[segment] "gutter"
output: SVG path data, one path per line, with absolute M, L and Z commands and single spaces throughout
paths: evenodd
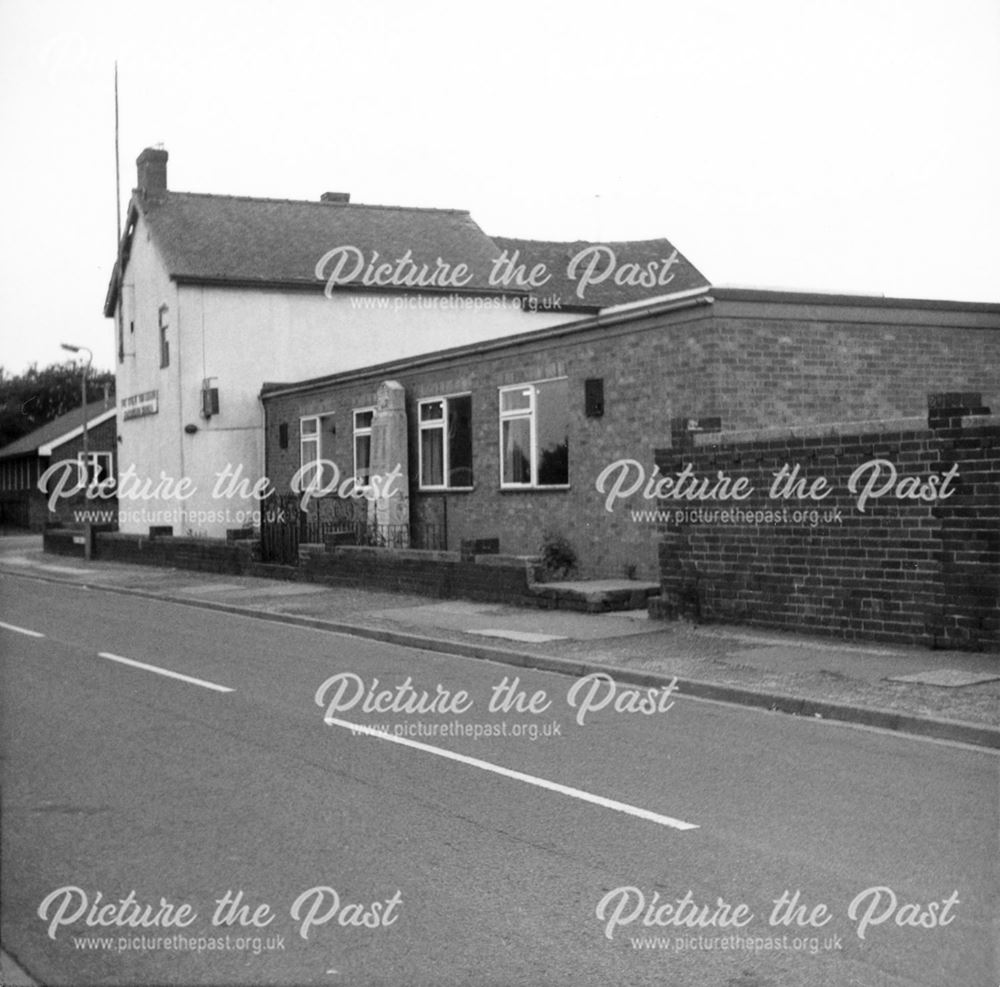
M 81 425 L 37 448 L 37 456 L 50 456 L 55 448 L 76 437 L 83 434 L 83 426 Z M 88 419 L 87 426 L 88 431 L 117 415 L 117 408 L 112 408 L 94 417 Z

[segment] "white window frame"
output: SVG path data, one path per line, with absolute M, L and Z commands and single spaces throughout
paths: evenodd
M 538 484 L 537 402 L 537 389 L 539 385 L 568 379 L 566 375 L 562 376 L 498 387 L 498 463 L 500 486 L 501 490 L 558 490 L 571 488 L 569 482 L 562 484 Z M 530 482 L 525 483 L 504 482 L 504 421 L 527 419 L 529 423 L 529 454 L 531 474 Z M 530 389 L 528 407 L 509 410 L 503 411 L 503 395 L 507 392 L 524 392 Z
M 323 419 L 329 416 L 323 415 L 303 415 L 299 420 L 299 468 L 303 483 L 307 482 L 305 470 L 310 463 L 318 463 L 323 457 Z M 316 466 L 316 478 L 322 482 L 322 478 L 319 474 L 320 467 Z M 306 432 L 307 424 L 313 427 L 311 432 Z M 311 483 L 314 477 L 310 476 L 307 483 Z
M 471 397 L 471 392 L 466 391 L 422 399 L 418 403 L 418 489 L 425 491 L 470 491 L 475 489 L 473 485 L 452 486 L 448 483 L 451 474 L 450 449 L 448 438 L 449 406 L 450 401 L 457 398 Z M 437 430 L 443 431 L 442 441 L 443 453 L 442 457 L 443 469 L 443 480 L 441 484 L 427 485 L 423 484 L 423 432 Z M 423 406 L 440 402 L 443 407 L 443 415 L 441 419 L 425 423 L 422 418 Z
M 352 445 L 353 463 L 353 473 L 358 489 L 364 489 L 370 486 L 371 466 L 371 450 L 372 426 L 374 420 L 375 406 L 353 409 L 352 419 L 353 429 Z M 362 476 L 359 468 L 358 457 L 358 438 L 369 437 L 369 453 L 368 476 Z M 358 422 L 358 417 L 365 414 L 372 414 L 372 424 L 359 427 Z
M 307 476 L 304 471 L 308 465 L 322 461 L 323 445 L 322 441 L 323 423 L 333 418 L 332 413 L 326 413 L 299 417 L 300 473 L 303 482 L 311 485 L 314 475 Z M 321 469 L 316 467 L 315 477 L 322 484 Z M 306 433 L 307 422 L 313 426 L 313 432 Z M 307 447 L 311 448 L 313 453 L 307 456 Z
M 318 461 L 320 457 L 320 429 L 321 415 L 301 417 L 299 423 L 300 445 L 300 469 L 304 469 L 308 464 Z M 315 445 L 314 454 L 306 456 L 306 445 Z M 313 430 L 307 433 L 306 428 L 307 423 L 313 426 Z
M 104 483 L 109 478 L 114 479 L 112 452 L 100 450 L 88 450 L 85 456 L 82 450 L 77 453 L 77 465 L 79 477 L 89 486 L 92 482 L 90 470 L 87 460 L 93 467 L 102 463 L 105 467 L 106 478 L 99 483 Z

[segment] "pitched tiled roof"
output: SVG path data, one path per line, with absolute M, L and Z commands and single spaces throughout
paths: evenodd
M 366 265 L 377 252 L 378 263 L 395 262 L 410 250 L 413 264 L 435 270 L 438 258 L 452 266 L 464 263 L 474 276 L 464 290 L 486 290 L 495 247 L 466 211 L 454 210 L 252 198 L 188 193 L 166 192 L 153 197 L 134 196 L 133 203 L 147 221 L 170 275 L 179 280 L 216 281 L 242 284 L 323 286 L 316 272 L 317 263 L 331 249 L 347 245 L 362 252 Z M 113 277 L 104 314 L 113 314 L 116 289 Z
M 83 416 L 81 409 L 77 408 L 51 421 L 0 449 L 0 459 L 36 452 L 41 447 L 48 444 L 77 429 L 81 429 Z M 106 412 L 114 410 L 114 405 L 107 407 L 102 399 L 87 406 L 88 433 L 95 419 Z
M 602 285 L 590 287 L 582 299 L 575 292 L 576 284 L 566 276 L 570 258 L 589 245 L 488 237 L 466 211 L 314 201 L 279 200 L 165 191 L 152 196 L 136 191 L 133 196 L 123 254 L 127 266 L 132 228 L 139 213 L 146 220 L 170 276 L 177 280 L 265 286 L 324 286 L 317 274 L 317 262 L 335 247 L 350 246 L 362 252 L 365 261 L 394 264 L 409 252 L 413 265 L 435 270 L 439 259 L 452 268 L 462 263 L 473 276 L 461 290 L 540 296 L 560 295 L 565 306 L 588 309 L 651 298 L 708 283 L 682 256 L 670 268 L 675 275 L 667 287 L 618 285 L 609 277 Z M 554 274 L 548 283 L 533 293 L 513 282 L 499 285 L 491 279 L 494 263 L 505 250 L 530 269 L 541 262 Z M 618 265 L 660 263 L 675 251 L 666 239 L 608 244 L 615 252 Z M 117 293 L 117 264 L 106 298 L 105 315 L 113 315 Z M 350 284 L 361 284 L 362 271 Z
M 666 239 L 593 243 L 586 241 L 559 242 L 493 237 L 499 253 L 506 251 L 510 260 L 517 254 L 517 263 L 530 271 L 535 264 L 544 263 L 552 278 L 537 290 L 540 297 L 553 294 L 561 297 L 564 305 L 587 304 L 601 308 L 650 299 L 708 285 L 707 279 Z M 586 279 L 588 267 L 592 271 Z

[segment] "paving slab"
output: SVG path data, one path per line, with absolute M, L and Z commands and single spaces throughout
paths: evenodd
M 616 620 L 621 621 L 646 622 L 650 621 L 651 619 L 648 609 L 643 610 L 633 610 L 611 611 L 602 614 L 590 615 L 595 619 L 612 621 Z
M 184 584 L 173 587 L 173 592 L 182 593 L 187 593 L 199 595 L 220 593 L 244 589 L 240 585 L 231 583 L 225 583 L 203 584 Z
M 514 630 L 470 629 L 467 633 L 480 636 L 505 639 L 526 643 L 545 643 L 554 641 L 567 640 L 567 637 L 545 634 Z
M 47 572 L 65 574 L 86 574 L 89 570 L 84 566 L 69 566 L 50 563 L 39 563 L 24 556 L 8 556 L 4 555 L 4 561 L 12 565 L 34 568 Z
M 327 593 L 327 588 L 321 585 L 297 583 L 282 583 L 277 585 L 256 588 L 244 586 L 234 586 L 230 589 L 241 599 L 250 600 L 254 599 L 279 598 L 301 596 L 309 596 Z
M 727 661 L 735 665 L 773 671 L 785 669 L 800 673 L 813 672 L 833 673 L 866 681 L 877 681 L 881 680 L 923 682 L 928 680 L 921 678 L 941 668 L 941 652 L 890 651 L 880 649 L 867 652 L 861 648 L 840 652 L 805 642 L 796 644 L 755 648 L 739 648 L 728 651 Z M 957 674 L 979 676 L 979 681 L 988 681 L 992 678 L 1000 678 L 1000 664 L 996 659 L 972 654 L 956 654 L 950 661 L 952 671 Z

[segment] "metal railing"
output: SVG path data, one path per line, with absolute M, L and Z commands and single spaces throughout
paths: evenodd
M 447 550 L 447 532 L 444 524 L 415 520 L 407 524 L 385 524 L 368 520 L 366 504 L 333 498 L 315 501 L 310 512 L 302 512 L 297 496 L 275 498 L 263 514 L 261 521 L 261 556 L 263 561 L 284 564 L 297 564 L 299 544 L 354 545 L 394 549 L 409 548 L 431 550 Z

